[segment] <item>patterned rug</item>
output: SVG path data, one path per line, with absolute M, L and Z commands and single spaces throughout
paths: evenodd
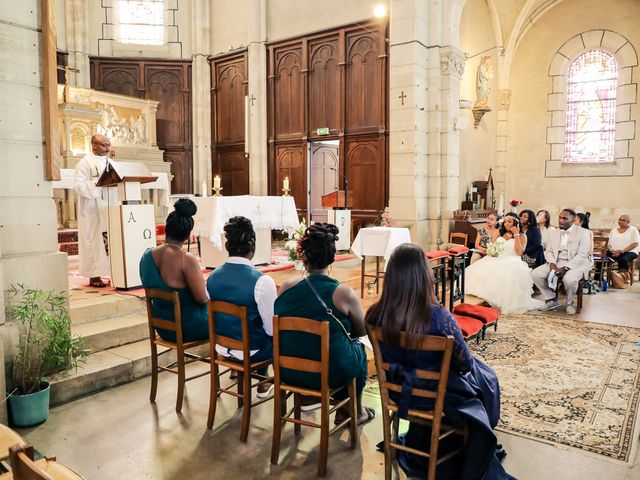
M 583 323 L 547 315 L 511 315 L 501 318 L 497 332 L 490 331 L 481 343 L 470 342 L 471 350 L 495 369 L 500 380 L 502 396 L 501 420 L 499 428 L 509 432 L 574 447 L 624 462 L 632 462 L 638 436 L 640 387 L 640 329 L 592 323 Z

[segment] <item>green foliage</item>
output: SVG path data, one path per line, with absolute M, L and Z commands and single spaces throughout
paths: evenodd
M 45 375 L 58 371 L 64 371 L 74 368 L 85 361 L 87 353 L 83 348 L 83 341 L 80 337 L 71 335 L 71 324 L 65 294 L 50 291 L 26 288 L 21 284 L 10 286 L 9 291 L 11 300 L 7 308 L 9 315 L 19 321 L 24 327 L 20 337 L 19 346 L 13 362 L 13 382 L 19 394 L 28 394 L 38 391 Z

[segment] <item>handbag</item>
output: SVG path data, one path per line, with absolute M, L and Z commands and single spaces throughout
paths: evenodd
M 521 257 L 521 258 L 528 266 L 528 267 L 532 269 L 536 267 L 536 259 L 529 256 L 525 254 L 524 253 Z
M 327 305 L 317 292 L 309 280 L 307 276 L 303 276 L 304 279 L 311 290 L 319 302 L 322 306 L 328 316 L 336 321 L 340 326 L 345 335 L 350 342 L 356 343 L 360 342 L 359 338 L 352 338 L 343 323 L 334 315 L 332 310 Z
M 625 274 L 626 272 L 615 271 L 611 271 L 611 287 L 617 289 L 624 289 L 629 286 L 627 278 Z

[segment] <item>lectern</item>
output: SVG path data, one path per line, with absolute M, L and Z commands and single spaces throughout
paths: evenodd
M 117 186 L 119 199 L 121 204 L 117 206 L 108 206 L 108 231 L 109 255 L 111 270 L 111 283 L 114 288 L 127 290 L 140 287 L 139 262 L 145 250 L 156 246 L 155 214 L 153 204 L 141 204 L 141 184 L 157 180 L 144 164 L 134 163 L 115 162 L 109 161 L 96 185 L 105 187 Z
M 352 202 L 346 191 L 342 190 L 337 190 L 322 197 L 322 207 L 328 208 L 327 215 L 328 222 L 334 224 L 338 227 L 339 231 L 338 235 L 339 239 L 336 245 L 336 250 L 349 250 L 351 243 L 351 212 L 349 208 L 352 207 Z

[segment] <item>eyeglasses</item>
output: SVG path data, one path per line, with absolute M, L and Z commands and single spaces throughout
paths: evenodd
M 93 141 L 95 142 L 90 142 L 94 145 L 99 145 L 105 147 L 110 147 L 110 143 L 105 143 L 99 142 Z

